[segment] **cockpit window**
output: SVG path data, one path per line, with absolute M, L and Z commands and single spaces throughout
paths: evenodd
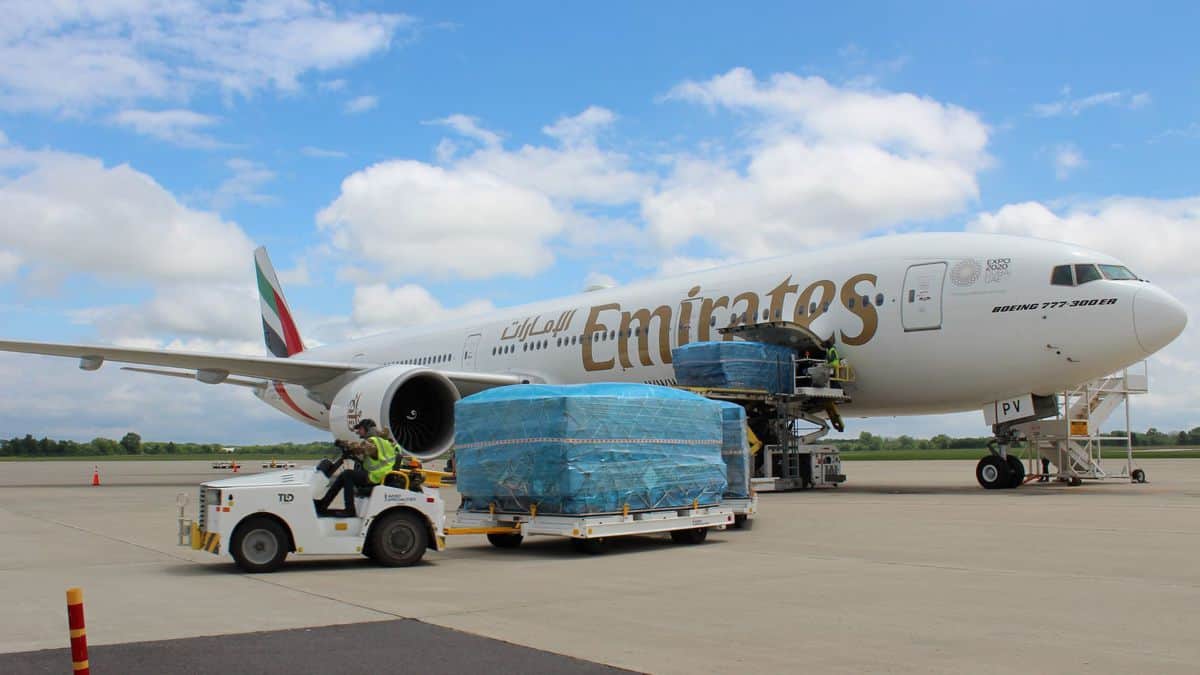
M 1075 267 L 1076 285 L 1081 285 L 1092 281 L 1099 280 L 1103 278 L 1099 271 L 1094 264 L 1077 264 Z
M 1119 265 L 1106 265 L 1099 265 L 1100 270 L 1107 279 L 1114 280 L 1136 280 L 1139 278 L 1127 268 Z
M 1051 281 L 1052 285 L 1070 286 L 1074 286 L 1074 281 L 1071 265 L 1061 265 L 1054 267 Z

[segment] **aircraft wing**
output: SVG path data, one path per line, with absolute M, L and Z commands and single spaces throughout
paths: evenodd
M 4 351 L 79 358 L 81 369 L 96 370 L 107 360 L 124 363 L 195 371 L 195 379 L 212 384 L 226 382 L 231 375 L 284 382 L 309 387 L 317 386 L 346 374 L 373 369 L 383 364 L 329 362 L 287 358 L 249 356 L 135 348 L 0 340 L 0 351 Z M 464 385 L 475 388 L 518 384 L 526 380 L 518 375 L 440 371 L 458 386 Z

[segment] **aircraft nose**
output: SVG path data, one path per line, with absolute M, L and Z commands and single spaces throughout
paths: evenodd
M 1184 305 L 1163 290 L 1153 286 L 1147 286 L 1136 293 L 1133 304 L 1134 326 L 1138 342 L 1146 354 L 1152 354 L 1172 342 L 1185 329 L 1187 322 L 1187 314 Z

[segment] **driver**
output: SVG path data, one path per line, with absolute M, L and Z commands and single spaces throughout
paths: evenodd
M 354 492 L 357 487 L 371 487 L 383 483 L 393 468 L 396 457 L 396 446 L 382 434 L 373 420 L 364 418 L 352 428 L 363 441 L 343 446 L 343 460 L 348 453 L 356 458 L 355 466 L 344 470 L 330 486 L 325 495 L 316 502 L 318 516 L 345 517 L 355 517 Z M 344 507 L 341 511 L 327 508 L 339 492 L 343 493 Z

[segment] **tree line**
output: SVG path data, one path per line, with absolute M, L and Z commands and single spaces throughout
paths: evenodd
M 44 457 L 170 455 L 174 456 L 222 454 L 225 446 L 218 444 L 209 444 L 145 441 L 136 432 L 129 432 L 119 440 L 98 438 L 85 442 L 44 438 L 36 439 L 31 434 L 0 441 L 0 457 Z M 331 442 L 316 442 L 304 444 L 286 443 L 262 445 L 236 446 L 235 454 L 267 454 L 292 457 L 329 455 L 332 451 Z
M 936 435 L 928 439 L 920 439 L 905 435 L 893 438 L 878 436 L 865 431 L 856 439 L 842 439 L 826 441 L 844 451 L 926 450 L 971 449 L 986 447 L 992 437 L 952 437 L 942 434 Z M 1131 436 L 1134 447 L 1156 447 L 1200 445 L 1200 426 L 1187 431 L 1173 431 L 1165 432 L 1152 427 L 1144 432 L 1133 432 Z M 1123 430 L 1109 432 L 1103 436 L 1124 439 L 1127 433 Z M 1113 447 L 1119 442 L 1114 440 Z
M 98 438 L 85 442 L 44 438 L 38 439 L 30 435 L 0 441 L 0 457 L 58 457 L 140 455 L 150 456 L 165 455 L 205 455 L 222 454 L 224 445 L 212 444 L 143 441 L 139 434 L 131 431 L 118 440 Z M 974 449 L 985 447 L 991 439 L 987 437 L 951 437 L 941 433 L 925 440 L 904 435 L 895 438 L 879 436 L 865 431 L 856 439 L 841 439 L 826 441 L 844 451 L 929 450 Z M 331 442 L 313 442 L 304 444 L 288 443 L 241 446 L 236 447 L 236 453 L 247 455 L 269 455 L 293 457 L 331 455 Z M 1152 427 L 1143 432 L 1134 432 L 1132 436 L 1134 447 L 1154 447 L 1200 445 L 1200 426 L 1187 431 L 1164 432 Z M 1125 431 L 1111 431 L 1107 436 L 1124 439 Z

